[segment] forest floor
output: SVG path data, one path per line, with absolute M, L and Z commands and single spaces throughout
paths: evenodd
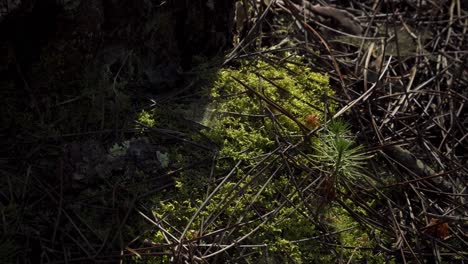
M 187 77 L 171 92 L 160 94 L 130 90 L 125 79 L 110 75 L 99 91 L 83 90 L 71 100 L 60 100 L 61 94 L 49 94 L 48 99 L 61 102 L 46 110 L 58 116 L 54 122 L 42 122 L 39 117 L 50 113 L 21 112 L 10 100 L 15 126 L 2 133 L 0 208 L 0 263 L 25 263 L 263 263 L 465 263 L 468 259 L 468 166 L 468 117 L 465 105 L 468 101 L 468 11 L 463 1 L 333 1 L 334 6 L 298 1 L 247 1 L 236 4 L 236 46 L 225 55 L 214 59 L 200 58 L 197 66 L 182 74 Z M 87 116 L 75 114 L 86 109 Z

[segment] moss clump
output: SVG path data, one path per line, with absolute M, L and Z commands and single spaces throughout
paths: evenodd
M 192 240 L 200 236 L 205 243 L 229 244 L 235 241 L 240 244 L 257 245 L 249 249 L 252 254 L 244 258 L 251 261 L 260 259 L 286 263 L 297 263 L 332 262 L 336 260 L 318 240 L 309 238 L 317 237 L 331 229 L 314 224 L 318 222 L 314 201 L 304 197 L 306 191 L 298 191 L 298 182 L 306 186 L 316 180 L 307 168 L 317 168 L 317 162 L 311 159 L 315 147 L 320 140 L 304 141 L 304 134 L 317 127 L 329 111 L 333 112 L 335 106 L 326 104 L 321 98 L 333 95 L 326 75 L 315 73 L 303 65 L 301 56 L 293 56 L 274 64 L 269 60 L 243 61 L 239 69 L 230 68 L 219 71 L 210 87 L 205 92 L 209 99 L 206 112 L 199 122 L 206 128 L 194 134 L 190 139 L 201 144 L 207 141 L 217 144 L 214 153 L 198 149 L 191 144 L 181 144 L 172 148 L 169 152 L 170 167 L 177 171 L 176 192 L 162 193 L 154 199 L 158 205 L 154 212 L 158 219 L 171 224 L 155 234 L 152 241 L 166 243 L 164 232 L 176 233 L 178 238 Z M 229 251 L 229 257 L 218 261 L 228 262 L 240 254 L 235 249 Z M 296 150 L 288 151 L 287 147 L 302 142 Z M 338 244 L 339 236 L 330 236 L 330 242 Z M 195 162 L 195 166 L 186 165 Z M 219 250 L 213 247 L 211 252 Z
M 209 92 L 213 100 L 202 122 L 212 129 L 206 133 L 222 145 L 221 156 L 234 157 L 244 159 L 255 157 L 267 153 L 274 145 L 275 134 L 279 132 L 293 142 L 297 141 L 305 130 L 315 128 L 324 117 L 324 112 L 329 111 L 322 99 L 333 94 L 328 82 L 328 76 L 313 72 L 301 63 L 301 57 L 295 56 L 290 58 L 279 67 L 263 60 L 250 61 L 244 62 L 240 69 L 224 69 L 220 71 L 213 87 Z M 315 119 L 313 127 L 309 121 L 312 115 Z
M 291 57 L 289 61 L 284 62 L 281 66 L 274 65 L 270 62 L 259 60 L 252 62 L 244 62 L 240 70 L 230 69 L 221 70 L 211 92 L 213 98 L 215 102 L 213 107 L 216 111 L 226 116 L 230 113 L 238 119 L 245 115 L 267 115 L 271 112 L 280 125 L 289 133 L 300 133 L 299 123 L 306 125 L 308 116 L 313 114 L 323 118 L 323 112 L 327 110 L 323 101 L 324 95 L 329 96 L 334 92 L 330 89 L 327 76 L 322 74 L 313 72 L 300 62 L 300 57 Z M 218 118 L 216 121 L 223 121 Z
M 149 113 L 144 110 L 140 112 L 137 117 L 137 121 L 144 125 L 145 126 L 149 127 L 153 127 L 154 126 L 156 122 L 153 116 Z

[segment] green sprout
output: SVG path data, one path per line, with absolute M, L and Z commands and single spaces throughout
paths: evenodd
M 316 152 L 313 156 L 335 177 L 344 177 L 347 179 L 354 179 L 361 178 L 365 175 L 361 172 L 367 160 L 371 157 L 363 152 L 363 147 L 356 144 L 353 136 L 351 136 L 350 127 L 348 124 L 340 120 L 333 120 L 328 125 L 324 134 L 322 134 L 315 147 Z

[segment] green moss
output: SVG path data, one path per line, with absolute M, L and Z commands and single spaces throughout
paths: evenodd
M 298 122 L 305 125 L 307 116 L 313 114 L 323 119 L 323 113 L 326 109 L 322 99 L 324 95 L 331 96 L 334 92 L 330 89 L 327 76 L 319 73 L 314 73 L 301 63 L 301 57 L 291 57 L 289 62 L 284 63 L 279 67 L 261 60 L 244 63 L 240 70 L 226 69 L 220 71 L 218 78 L 210 91 L 215 103 L 211 106 L 215 113 L 222 115 L 221 119 L 209 117 L 204 121 L 209 124 L 213 122 L 222 122 L 227 115 L 253 125 L 255 120 L 252 116 L 248 119 L 249 115 L 264 115 L 273 114 L 274 121 L 288 132 L 292 134 L 301 132 Z M 263 127 L 255 127 L 268 130 L 272 128 L 272 120 L 266 121 Z M 286 111 L 291 116 L 285 116 Z
M 148 127 L 152 127 L 154 126 L 156 122 L 154 116 L 144 110 L 138 114 L 137 121 L 138 121 L 144 125 Z
M 283 155 L 274 150 L 285 145 L 298 143 L 304 140 L 304 134 L 316 128 L 325 118 L 325 113 L 334 111 L 336 105 L 326 105 L 322 98 L 333 95 L 326 75 L 313 72 L 305 66 L 300 56 L 290 56 L 288 60 L 275 65 L 270 64 L 270 60 L 243 61 L 239 69 L 230 68 L 219 71 L 215 76 L 209 75 L 213 84 L 204 90 L 207 98 L 206 112 L 198 121 L 206 128 L 190 137 L 192 141 L 200 143 L 213 142 L 216 146 L 214 154 L 185 143 L 174 147 L 168 152 L 172 168 L 177 169 L 198 160 L 197 165 L 177 173 L 176 192 L 154 197 L 158 204 L 154 212 L 157 217 L 171 223 L 170 232 L 179 233 L 183 230 L 203 230 L 204 235 L 227 228 L 223 233 L 229 240 L 238 239 L 255 229 L 257 231 L 242 243 L 259 246 L 257 253 L 249 257 L 252 261 L 263 259 L 284 263 L 329 263 L 337 261 L 318 240 L 308 238 L 320 236 L 324 232 L 312 224 L 311 205 L 306 205 L 291 180 L 309 183 L 313 180 L 307 172 L 300 170 L 301 166 L 314 168 L 321 162 L 323 168 L 332 169 L 333 158 L 321 161 L 314 158 L 321 146 L 331 148 L 327 145 L 319 144 L 327 138 L 344 138 L 353 147 L 353 138 L 342 135 L 334 136 L 327 129 L 318 139 L 303 142 L 301 150 L 308 155 L 304 156 L 296 152 L 289 153 L 289 161 L 283 160 Z M 329 223 L 337 229 L 354 221 L 344 211 L 337 211 L 336 217 L 344 219 Z M 359 232 L 329 238 L 345 244 L 354 239 L 364 239 L 365 233 Z M 156 110 L 158 123 L 182 129 L 181 125 L 170 124 L 170 117 L 161 122 L 164 111 Z M 156 242 L 165 243 L 164 237 L 158 231 L 152 239 Z M 154 116 L 144 113 L 139 120 L 154 120 Z M 189 105 L 171 107 L 171 109 L 192 109 Z M 189 239 L 194 238 L 193 232 L 187 232 L 185 236 Z M 209 236 L 204 240 L 209 243 L 214 237 Z M 343 171 L 349 171 L 352 164 L 347 166 Z M 355 153 L 349 153 L 344 149 L 351 159 Z M 314 116 L 314 122 L 310 123 L 309 117 Z M 345 251 L 347 257 L 354 252 Z

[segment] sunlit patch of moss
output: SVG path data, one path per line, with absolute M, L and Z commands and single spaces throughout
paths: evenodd
M 210 131 L 206 131 L 207 135 L 218 142 L 223 146 L 220 151 L 221 156 L 234 158 L 235 159 L 249 159 L 264 154 L 266 150 L 270 149 L 273 145 L 273 141 L 264 135 L 266 131 L 264 127 L 255 128 L 244 122 L 240 118 L 230 117 L 225 117 L 222 122 L 214 124 Z
M 154 115 L 152 115 L 148 112 L 144 110 L 140 112 L 137 117 L 137 121 L 138 121 L 144 125 L 148 127 L 153 127 L 155 124 L 156 123 Z
M 332 89 L 330 89 L 327 76 L 322 74 L 313 72 L 301 63 L 301 56 L 292 56 L 289 62 L 284 62 L 281 66 L 273 65 L 263 60 L 245 61 L 240 69 L 224 69 L 219 72 L 218 77 L 210 90 L 210 94 L 213 99 L 202 123 L 212 128 L 206 133 L 222 145 L 221 156 L 225 156 L 240 159 L 249 159 L 268 152 L 274 146 L 275 130 L 279 130 L 287 136 L 299 136 L 303 133 L 303 129 L 308 126 L 307 120 L 312 115 L 316 117 L 317 121 L 324 118 L 324 113 L 333 109 L 333 105 L 327 108 L 325 103 L 322 99 L 326 96 L 334 95 Z
M 215 122 L 223 122 L 227 115 L 252 125 L 257 129 L 269 130 L 273 128 L 271 122 L 268 118 L 260 118 L 261 115 L 271 116 L 287 133 L 296 134 L 301 132 L 298 122 L 306 126 L 307 117 L 312 114 L 319 119 L 324 117 L 324 112 L 334 108 L 334 106 L 329 106 L 327 110 L 323 97 L 333 95 L 333 91 L 329 86 L 327 75 L 313 72 L 301 63 L 301 57 L 294 56 L 280 66 L 274 65 L 263 60 L 249 61 L 244 62 L 240 70 L 230 69 L 221 70 L 210 93 L 214 100 L 211 107 L 212 111 L 206 117 L 204 122 L 209 125 Z M 212 118 L 213 114 L 223 115 L 219 118 Z M 283 112 L 289 112 L 289 117 Z
M 168 222 L 178 230 L 170 230 L 178 234 L 187 228 L 186 238 L 190 239 L 194 237 L 190 230 L 203 230 L 206 234 L 232 226 L 223 233 L 231 239 L 240 238 L 257 228 L 255 234 L 248 238 L 246 243 L 259 246 L 258 255 L 266 254 L 264 258 L 285 263 L 332 263 L 336 260 L 317 238 L 324 231 L 313 224 L 311 212 L 291 181 L 291 174 L 278 160 L 280 156 L 275 150 L 281 142 L 296 143 L 303 139 L 303 134 L 319 125 L 325 118 L 325 113 L 334 111 L 337 106 L 325 103 L 324 97 L 333 95 L 326 75 L 313 72 L 301 63 L 302 57 L 294 56 L 278 65 L 272 65 L 264 60 L 243 61 L 239 69 L 230 68 L 219 71 L 216 76 L 210 75 L 214 84 L 207 88 L 205 94 L 210 98 L 205 115 L 198 121 L 207 128 L 189 138 L 196 142 L 215 142 L 217 159 L 212 160 L 214 153 L 196 148 L 188 144 L 174 146 L 168 153 L 174 170 L 195 162 L 196 166 L 177 172 L 176 190 L 168 199 L 161 196 L 156 198 L 158 205 L 154 210 L 157 217 Z M 312 140 L 305 148 L 306 155 L 293 157 L 298 165 L 311 166 L 314 148 L 323 138 Z M 334 217 L 343 219 L 330 222 L 330 229 L 338 229 L 354 221 L 345 211 L 336 211 Z M 341 236 L 331 236 L 345 244 L 354 239 L 366 239 L 361 231 Z M 158 124 L 172 128 L 179 126 L 161 113 L 158 117 Z M 209 195 L 228 174 L 229 179 L 205 202 Z M 166 239 L 158 232 L 152 241 L 164 243 Z M 300 172 L 296 181 L 307 180 L 307 173 Z M 199 213 L 191 224 L 187 226 L 195 213 Z M 319 135 L 325 137 L 332 135 L 326 131 Z M 322 166 L 327 169 L 333 168 L 332 163 Z M 354 252 L 344 251 L 347 258 Z M 180 108 L 192 109 L 188 104 Z M 266 158 L 265 164 L 255 169 Z M 283 203 L 285 196 L 289 203 Z M 205 208 L 198 211 L 203 203 Z M 207 242 L 214 237 L 207 237 Z

